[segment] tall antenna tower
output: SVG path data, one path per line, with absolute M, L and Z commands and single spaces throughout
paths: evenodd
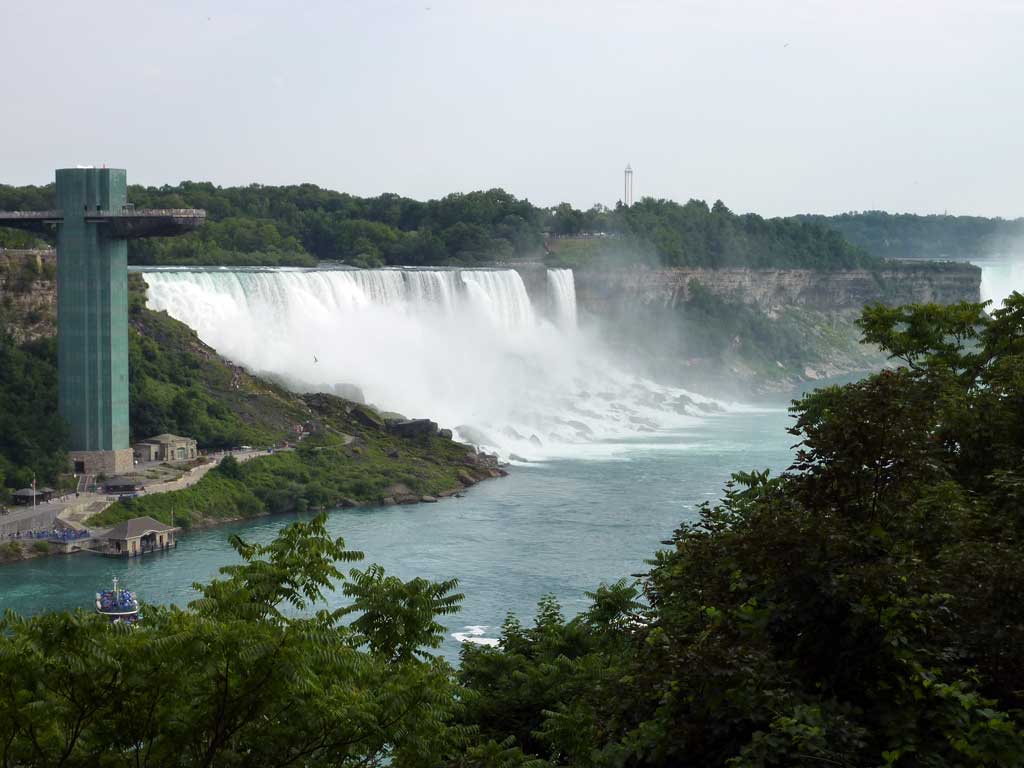
M 624 172 L 624 197 L 623 202 L 626 207 L 631 207 L 634 201 L 633 182 L 633 171 L 630 165 L 628 163 Z

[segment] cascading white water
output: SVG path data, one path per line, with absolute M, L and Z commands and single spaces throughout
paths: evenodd
M 575 330 L 575 293 L 572 270 L 551 270 L 547 277 L 554 323 L 536 312 L 519 274 L 513 270 L 403 269 L 356 270 L 340 269 L 159 269 L 145 272 L 150 306 L 185 322 L 220 353 L 256 372 L 277 374 L 300 391 L 335 391 L 339 383 L 360 386 L 369 403 L 413 417 L 428 417 L 458 430 L 464 439 L 504 453 L 532 457 L 607 453 L 602 442 L 691 425 L 713 401 L 677 388 L 659 386 L 614 367 L 596 338 Z
M 547 287 L 552 316 L 555 323 L 565 331 L 575 330 L 577 326 L 577 305 L 574 275 L 572 269 L 547 269 Z
M 1024 293 L 1024 255 L 1010 254 L 990 257 L 974 262 L 983 269 L 980 290 L 982 301 L 992 300 L 993 304 L 988 310 L 998 309 L 1009 295 L 1015 291 Z
M 514 270 L 469 270 L 459 273 L 466 288 L 470 303 L 480 312 L 485 313 L 494 326 L 510 331 L 530 327 L 535 321 L 533 308 L 521 278 Z

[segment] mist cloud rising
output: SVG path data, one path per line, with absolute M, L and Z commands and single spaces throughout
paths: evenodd
M 555 292 L 550 320 L 532 303 L 514 270 L 166 270 L 146 272 L 151 308 L 162 309 L 196 329 L 200 337 L 224 355 L 254 371 L 269 372 L 288 380 L 299 390 L 333 391 L 338 384 L 357 385 L 376 406 L 411 417 L 431 417 L 443 426 L 460 429 L 465 440 L 532 459 L 564 455 L 601 455 L 616 449 L 605 441 L 642 438 L 660 431 L 685 428 L 719 405 L 678 387 L 661 386 L 616 367 L 597 338 L 577 328 L 568 285 L 572 272 L 559 270 L 547 284 Z

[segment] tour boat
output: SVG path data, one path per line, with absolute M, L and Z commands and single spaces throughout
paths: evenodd
M 96 593 L 95 602 L 97 613 L 106 617 L 113 623 L 122 622 L 131 624 L 139 620 L 139 605 L 135 594 L 127 590 L 118 588 L 118 579 L 114 577 L 112 590 L 106 590 Z

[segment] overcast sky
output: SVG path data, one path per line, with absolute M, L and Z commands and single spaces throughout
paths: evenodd
M 365 196 L 388 191 L 418 198 L 499 186 L 539 204 L 611 205 L 622 196 L 622 169 L 631 162 L 638 196 L 722 199 L 734 210 L 774 215 L 870 209 L 1024 216 L 1024 2 L 1004 0 L 840 0 L 620 2 L 609 0 L 366 0 L 362 2 L 262 2 L 255 0 L 137 2 L 1 0 L 0 51 L 5 86 L 0 101 L 0 183 L 48 183 L 58 165 L 103 164 L 127 168 L 132 183 L 159 184 L 193 178 L 223 185 L 312 183 Z

